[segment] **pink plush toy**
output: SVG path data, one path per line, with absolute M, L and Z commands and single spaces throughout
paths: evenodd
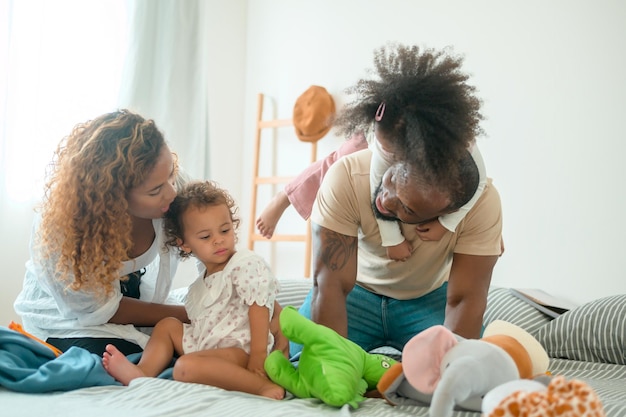
M 508 382 L 545 377 L 549 361 L 548 355 L 538 341 L 524 330 L 512 324 L 501 321 L 495 321 L 486 328 L 482 340 L 464 339 L 454 334 L 443 326 L 434 326 L 418 334 L 407 343 L 402 353 L 402 363 L 394 366 L 383 376 L 378 385 L 379 392 L 392 404 L 430 404 L 430 417 L 450 417 L 455 407 L 476 411 L 481 411 L 483 396 L 493 389 Z

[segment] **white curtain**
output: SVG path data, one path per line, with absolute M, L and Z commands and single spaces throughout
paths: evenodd
M 155 120 L 188 173 L 195 177 L 208 177 L 206 66 L 207 58 L 203 0 L 0 0 L 0 234 L 4 242 L 0 251 L 0 264 L 3 268 L 0 280 L 0 318 L 4 324 L 12 314 L 13 300 L 21 288 L 34 206 L 41 196 L 46 167 L 59 141 L 70 132 L 75 124 L 121 107 L 129 107 Z
M 0 261 L 2 272 L 0 279 L 0 319 L 3 324 L 19 319 L 13 311 L 13 301 L 21 289 L 25 262 L 28 258 L 28 242 L 35 205 L 41 195 L 46 167 L 60 139 L 68 134 L 75 124 L 116 108 L 127 41 L 126 3 L 122 0 L 0 0 L 0 235 L 3 239 Z
M 0 124 L 2 128 L 0 139 L 0 172 L 3 199 L 20 202 L 28 201 L 39 196 L 45 167 L 52 155 L 53 150 L 62 137 L 68 134 L 73 125 L 115 108 L 118 94 L 127 35 L 125 2 L 120 0 L 54 0 L 2 0 L 1 49 L 0 93 L 2 98 L 0 110 Z
M 194 177 L 208 177 L 208 137 L 206 25 L 202 22 L 204 11 L 202 0 L 0 0 L 0 191 L 2 204 L 33 202 L 40 196 L 46 166 L 56 145 L 71 129 L 73 125 L 117 108 L 127 107 L 155 120 L 188 172 Z
M 204 21 L 206 0 L 135 0 L 130 3 L 130 19 L 132 30 L 129 41 L 129 52 L 122 80 L 120 104 L 153 119 L 164 134 L 172 149 L 178 154 L 181 165 L 193 178 L 209 178 L 208 155 L 208 121 L 207 68 L 208 56 L 206 23 Z

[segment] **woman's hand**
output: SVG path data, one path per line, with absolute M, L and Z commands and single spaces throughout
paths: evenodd
M 132 324 L 136 326 L 144 326 L 148 327 L 155 326 L 157 322 L 166 317 L 174 317 L 185 323 L 190 323 L 184 306 L 180 305 L 171 305 L 152 303 L 128 297 L 122 297 L 117 311 L 109 321 L 109 323 L 122 324 Z

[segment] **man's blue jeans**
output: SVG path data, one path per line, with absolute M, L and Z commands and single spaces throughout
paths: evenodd
M 439 288 L 419 298 L 407 300 L 400 300 L 376 294 L 356 285 L 347 297 L 348 331 L 348 338 L 359 345 L 367 351 L 383 346 L 389 346 L 401 350 L 409 339 L 424 330 L 435 325 L 443 324 L 445 315 L 447 286 L 447 282 Z M 311 290 L 299 310 L 304 317 L 311 318 Z M 302 351 L 302 345 L 290 342 L 290 353 L 292 357 Z

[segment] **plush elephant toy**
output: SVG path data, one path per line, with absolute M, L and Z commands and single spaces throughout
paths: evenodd
M 287 305 L 280 314 L 280 326 L 283 333 L 289 340 L 304 345 L 297 368 L 279 351 L 272 352 L 265 361 L 265 370 L 270 379 L 299 398 L 318 398 L 328 405 L 339 407 L 348 404 L 354 408 L 364 399 L 363 394 L 368 390 L 374 389 L 382 376 L 396 361 L 386 356 L 366 352 L 360 346 L 341 336 L 332 329 L 315 323 L 299 314 L 295 308 Z
M 430 417 L 450 417 L 455 407 L 481 412 L 482 397 L 494 388 L 511 381 L 535 378 L 544 385 L 549 361 L 548 355 L 536 339 L 519 327 L 503 321 L 495 321 L 485 328 L 483 339 L 464 339 L 454 334 L 443 326 L 434 326 L 413 337 L 405 346 L 402 353 L 402 363 L 394 365 L 379 381 L 378 388 L 382 395 L 392 404 L 430 404 Z

